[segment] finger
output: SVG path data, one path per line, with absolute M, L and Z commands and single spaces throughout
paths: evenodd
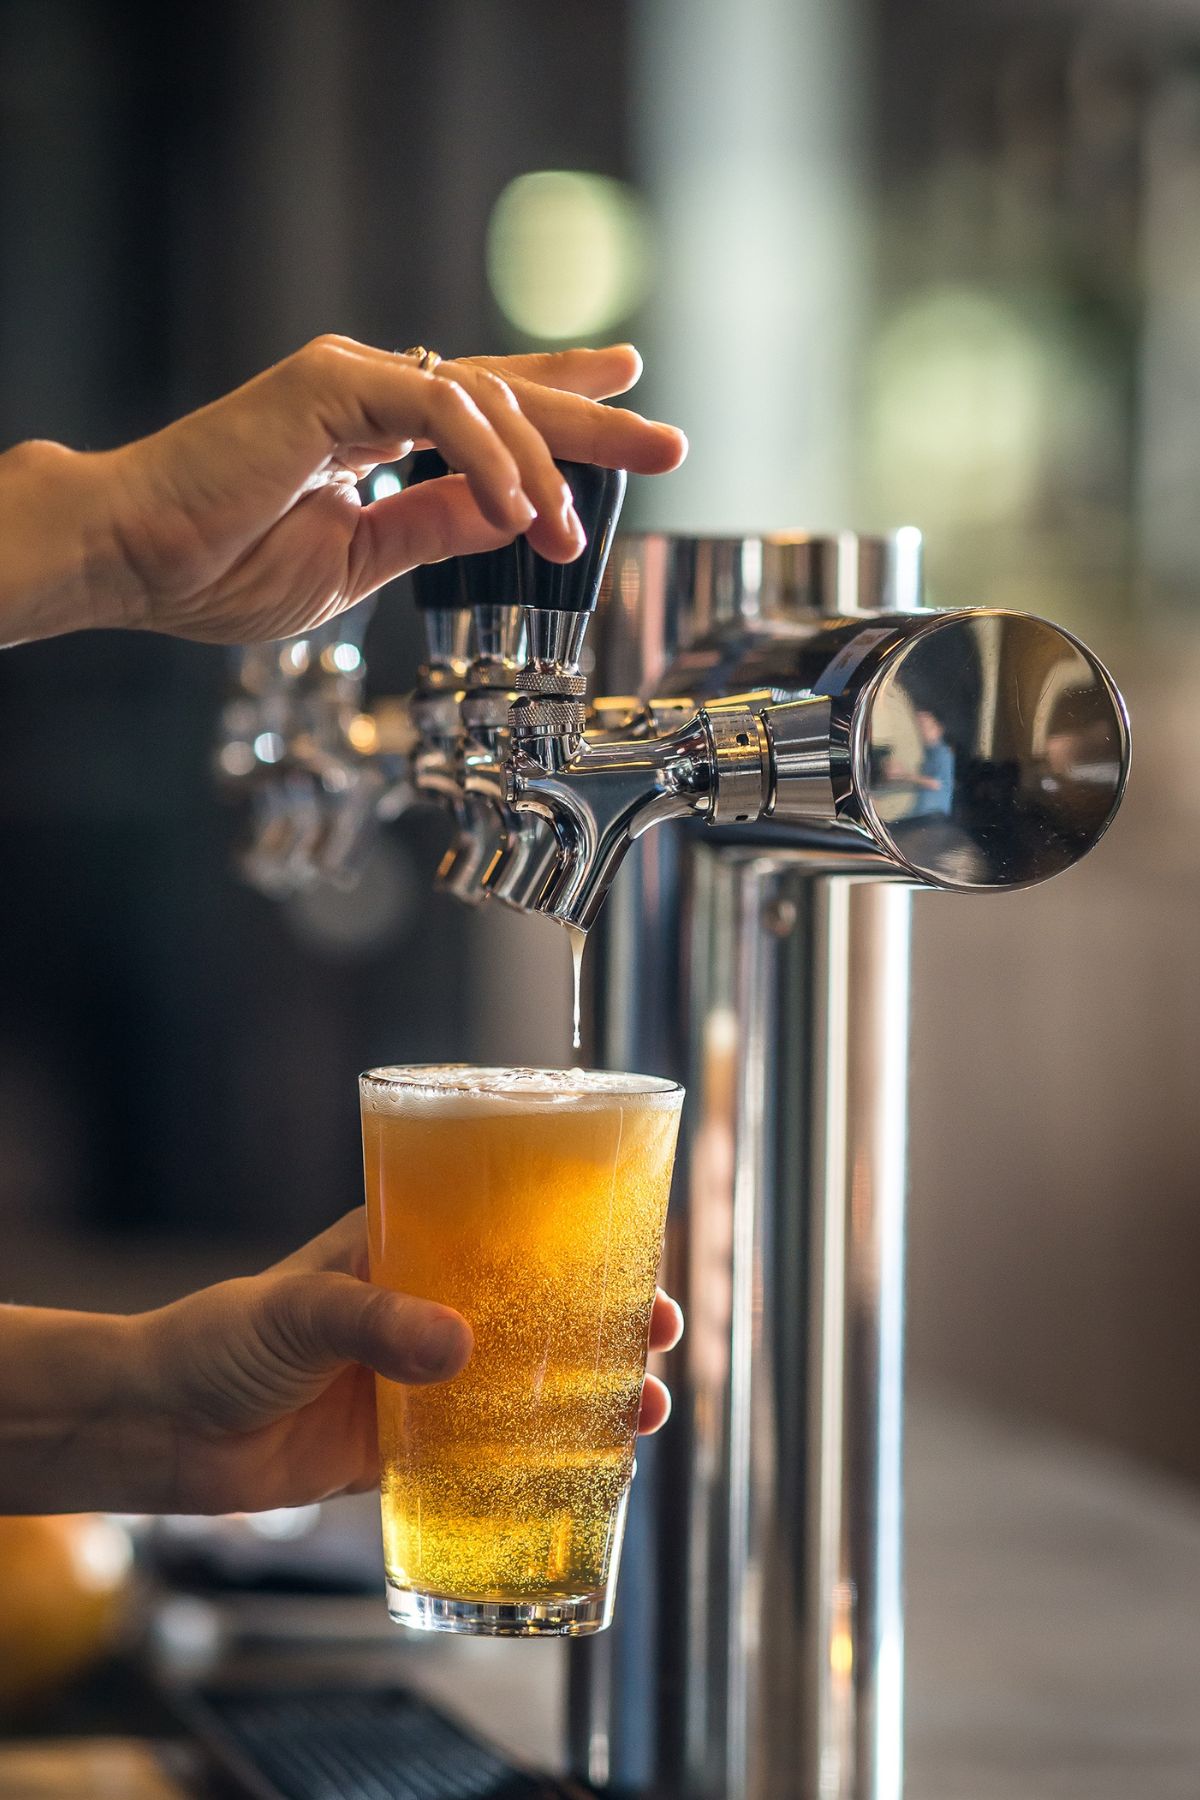
M 459 383 L 418 368 L 412 360 L 334 337 L 315 340 L 272 372 L 288 388 L 287 407 L 290 412 L 297 388 L 314 412 L 332 453 L 352 445 L 360 454 L 364 446 L 422 439 L 433 443 L 451 465 L 465 473 L 485 517 L 496 526 L 521 531 L 532 521 L 533 510 L 522 491 L 515 461 L 497 433 Z
M 674 1299 L 658 1287 L 652 1312 L 649 1340 L 649 1350 L 661 1352 L 673 1349 L 683 1336 L 684 1322 L 683 1311 Z
M 495 528 L 482 514 L 464 477 L 456 475 L 434 479 L 377 501 L 362 510 L 355 529 L 347 587 L 347 604 L 355 603 L 418 564 L 495 549 L 512 540 L 513 532 Z
M 365 1278 L 367 1271 L 367 1236 L 365 1208 L 360 1205 L 346 1213 L 333 1225 L 271 1266 L 273 1272 L 334 1271 Z
M 451 1378 L 467 1364 L 474 1345 L 468 1322 L 450 1308 L 363 1282 L 345 1274 L 300 1274 L 283 1277 L 269 1289 L 264 1300 L 264 1332 L 275 1353 L 306 1373 L 319 1374 L 349 1362 L 360 1363 L 391 1380 L 419 1385 Z
M 602 405 L 572 393 L 561 392 L 515 377 L 509 383 L 525 417 L 538 429 L 556 457 L 625 469 L 638 474 L 670 473 L 683 462 L 688 448 L 686 436 L 675 426 L 648 420 L 630 410 Z
M 464 364 L 442 364 L 439 370 L 462 385 L 510 451 L 518 469 L 522 486 L 538 515 L 528 533 L 533 549 L 556 560 L 569 560 L 580 554 L 586 538 L 574 507 L 573 498 L 541 434 L 524 416 L 508 383 L 489 370 Z
M 639 1435 L 649 1435 L 659 1430 L 671 1414 L 671 1396 L 668 1388 L 655 1376 L 647 1375 L 643 1389 L 638 1424 Z
M 574 348 L 557 352 L 524 354 L 504 357 L 488 356 L 473 357 L 465 360 L 492 370 L 506 379 L 522 379 L 555 389 L 570 391 L 592 399 L 604 399 L 628 391 L 640 378 L 643 366 L 640 354 L 632 344 L 620 344 L 593 349 Z
M 401 461 L 411 453 L 414 447 L 412 438 L 390 440 L 386 443 L 347 445 L 340 448 L 337 459 L 341 466 L 353 473 L 359 479 L 364 478 L 382 464 L 389 464 Z

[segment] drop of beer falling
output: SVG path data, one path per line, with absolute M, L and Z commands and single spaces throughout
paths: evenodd
M 570 938 L 573 963 L 573 1047 L 578 1050 L 581 1046 L 581 977 L 583 953 L 586 942 L 586 931 L 568 924 L 565 928 Z

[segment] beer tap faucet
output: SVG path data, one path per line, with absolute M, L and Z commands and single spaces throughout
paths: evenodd
M 458 835 L 444 856 L 437 875 L 437 886 L 472 905 L 487 897 L 483 879 L 507 853 L 509 838 L 521 830 L 521 822 L 508 810 L 504 769 L 509 740 L 508 717 L 516 675 L 523 661 L 524 619 L 518 600 L 517 550 L 511 544 L 498 550 L 455 560 L 462 599 L 470 604 L 474 623 L 474 654 L 463 674 L 457 776 L 461 806 Z
M 531 612 L 531 620 L 550 620 L 529 638 L 557 651 L 523 670 L 514 709 L 508 798 L 516 813 L 531 812 L 554 830 L 557 862 L 530 906 L 580 930 L 593 925 L 623 858 L 640 835 L 667 820 L 692 818 L 715 828 L 786 828 L 879 874 L 891 870 L 923 885 L 954 889 L 1021 887 L 1059 873 L 1101 836 L 1118 805 L 1128 761 L 1124 706 L 1103 665 L 1069 633 L 1043 620 L 993 609 L 885 614 L 719 624 L 679 656 L 658 690 L 624 729 L 587 733 L 577 657 L 562 663 L 581 640 L 588 612 Z M 528 592 L 562 580 L 556 570 L 527 550 Z M 957 749 L 943 742 L 951 714 Z M 593 555 L 598 589 L 604 546 Z M 932 743 L 945 744 L 941 755 L 925 756 Z
M 575 814 L 555 778 L 579 759 L 584 741 L 586 678 L 580 666 L 589 620 L 596 605 L 626 487 L 625 472 L 581 464 L 559 464 L 588 537 L 583 555 L 572 564 L 554 564 L 532 552 L 526 539 L 519 544 L 520 593 L 527 629 L 526 660 L 517 677 L 510 717 L 511 746 L 507 774 L 507 801 L 521 835 L 511 839 L 521 850 L 495 870 L 488 889 L 520 909 L 547 912 L 571 925 L 579 922 L 550 898 L 562 885 L 565 871 L 579 862 L 579 839 L 587 821 L 577 830 Z
M 458 760 L 462 730 L 461 711 L 471 638 L 472 616 L 464 595 L 458 558 L 415 567 L 412 573 L 412 593 L 423 620 L 427 648 L 407 707 L 417 738 L 412 760 L 412 785 L 415 795 L 448 808 L 461 823 L 462 813 Z M 419 452 L 412 458 L 406 486 L 448 474 L 447 465 L 436 451 Z
M 375 605 L 370 600 L 295 639 L 249 646 L 234 655 L 232 688 L 222 710 L 216 759 L 218 778 L 229 793 L 248 797 L 247 827 L 238 859 L 247 881 L 271 897 L 283 898 L 320 879 L 351 884 L 372 837 L 375 818 L 388 812 L 387 796 L 402 787 L 408 744 L 407 726 L 390 711 L 381 719 L 363 714 L 363 639 Z

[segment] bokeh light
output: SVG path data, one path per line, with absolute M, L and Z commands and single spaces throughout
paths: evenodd
M 966 286 L 937 286 L 912 294 L 882 329 L 872 361 L 872 398 L 869 433 L 877 491 L 885 514 L 919 516 L 928 529 L 996 528 L 1031 519 L 1061 486 L 1064 469 L 1076 494 L 1107 491 L 1120 476 L 1115 459 L 1121 431 L 1112 386 L 1099 347 L 1072 312 L 1043 295 L 1010 296 Z
M 900 500 L 903 512 L 981 520 L 1007 518 L 1026 502 L 1039 474 L 1039 456 L 1044 442 L 1048 376 L 1041 345 L 1015 310 L 992 296 L 967 289 L 943 288 L 915 296 L 890 322 L 877 346 L 874 373 L 874 449 L 893 501 Z
M 530 338 L 553 341 L 586 339 L 611 330 L 635 311 L 648 290 L 651 262 L 651 232 L 645 204 L 631 187 L 617 180 L 585 172 L 537 171 L 519 176 L 502 191 L 494 207 L 488 229 L 487 270 L 493 297 L 508 320 Z
M 389 466 L 383 466 L 376 470 L 370 479 L 369 488 L 371 499 L 377 500 L 398 494 L 402 488 L 402 481 L 397 472 Z

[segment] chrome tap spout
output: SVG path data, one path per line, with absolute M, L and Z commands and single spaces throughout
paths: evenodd
M 584 735 L 581 701 L 523 692 L 514 705 L 509 803 L 546 821 L 556 836 L 559 863 L 534 908 L 585 930 L 593 923 L 629 845 L 657 822 L 694 815 L 714 825 L 814 833 L 828 854 L 872 859 L 880 872 L 951 890 L 982 891 L 1033 885 L 1071 866 L 1102 836 L 1121 799 L 1130 757 L 1124 704 L 1100 661 L 1060 627 L 1022 615 L 979 609 L 865 621 L 817 650 L 784 635 L 773 647 L 751 638 L 743 663 L 695 654 L 684 673 L 718 670 L 691 716 L 664 735 L 593 739 Z M 754 673 L 764 685 L 750 692 L 724 691 L 729 670 Z M 669 717 L 652 698 L 644 717 Z
M 489 897 L 485 879 L 503 856 L 510 835 L 519 828 L 507 805 L 504 766 L 509 740 L 509 710 L 515 678 L 525 656 L 526 626 L 523 610 L 512 597 L 516 588 L 516 556 L 510 548 L 461 560 L 463 593 L 476 598 L 473 608 L 475 655 L 464 671 L 457 709 L 458 734 L 453 761 L 459 831 L 437 870 L 436 886 L 472 906 Z
M 676 732 L 659 740 L 593 744 L 579 737 L 565 762 L 545 747 L 557 740 L 532 741 L 541 757 L 523 746 L 515 750 L 510 765 L 509 796 L 515 811 L 535 814 L 552 830 L 557 846 L 557 866 L 535 909 L 585 931 L 597 916 L 617 870 L 632 843 L 655 823 L 709 811 L 713 778 L 711 743 L 700 715 Z
M 444 855 L 436 876 L 437 888 L 470 905 L 479 905 L 489 894 L 484 880 L 504 851 L 510 827 L 503 759 L 507 743 L 508 694 L 492 690 L 465 696 L 459 709 L 463 734 L 457 750 L 453 774 L 457 799 L 458 834 Z
M 776 758 L 770 724 L 772 713 L 789 715 L 789 744 L 799 729 L 792 722 L 807 710 L 819 723 L 807 732 L 810 740 L 828 716 L 823 700 L 798 701 L 787 708 L 772 708 L 749 697 L 698 711 L 664 735 L 590 739 L 576 731 L 570 703 L 522 699 L 514 709 L 514 752 L 509 765 L 509 799 L 515 811 L 537 815 L 555 833 L 557 866 L 534 906 L 563 923 L 586 931 L 594 922 L 621 862 L 632 845 L 653 826 L 673 819 L 700 818 L 712 824 L 743 823 L 768 814 L 777 796 Z M 832 791 L 826 774 L 827 811 L 832 812 Z M 812 770 L 805 764 L 805 781 L 812 780 Z

